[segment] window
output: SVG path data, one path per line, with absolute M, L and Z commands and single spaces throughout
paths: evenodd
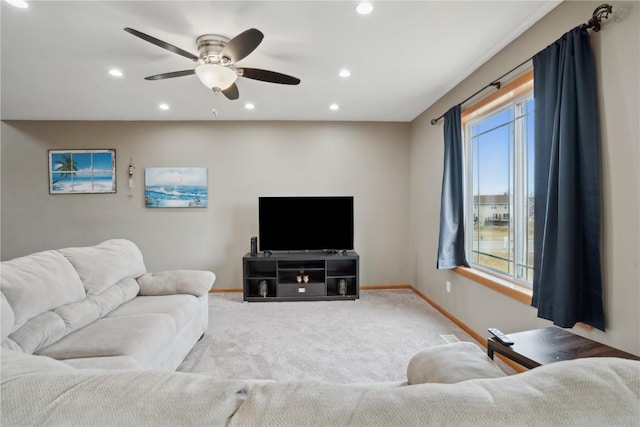
M 466 150 L 467 183 L 466 188 L 466 242 L 467 260 L 472 266 L 529 287 L 533 278 L 533 163 L 534 159 L 533 136 L 534 103 L 532 88 L 533 76 L 531 71 L 465 111 L 462 118 Z

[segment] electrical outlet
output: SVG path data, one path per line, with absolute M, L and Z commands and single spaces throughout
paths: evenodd
M 446 283 L 446 292 L 449 293 L 451 292 L 451 282 L 447 280 Z

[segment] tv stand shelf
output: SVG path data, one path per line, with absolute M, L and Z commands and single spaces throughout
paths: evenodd
M 251 255 L 247 253 L 243 258 L 243 289 L 244 301 L 255 302 L 278 301 L 333 300 L 354 300 L 359 298 L 359 255 L 354 251 L 345 251 L 339 253 L 317 252 L 289 252 Z

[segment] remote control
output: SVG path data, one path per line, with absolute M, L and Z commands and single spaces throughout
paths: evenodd
M 514 342 L 506 335 L 503 332 L 496 328 L 489 328 L 488 331 L 499 341 L 503 344 L 509 346 L 514 344 Z

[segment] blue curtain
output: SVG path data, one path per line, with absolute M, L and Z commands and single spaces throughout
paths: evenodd
M 445 113 L 444 118 L 444 167 L 441 196 L 439 241 L 437 265 L 437 269 L 451 269 L 458 266 L 467 265 L 464 248 L 464 195 L 463 191 L 464 179 L 463 161 L 464 155 L 462 140 L 461 121 L 460 114 L 461 108 L 458 104 Z
M 535 122 L 535 166 L 534 174 L 535 190 L 533 306 L 538 308 L 538 316 L 550 320 L 559 327 L 572 327 L 577 322 L 584 322 L 604 331 L 600 250 L 600 200 L 599 119 L 594 60 L 587 30 L 576 28 L 533 57 L 534 74 Z

